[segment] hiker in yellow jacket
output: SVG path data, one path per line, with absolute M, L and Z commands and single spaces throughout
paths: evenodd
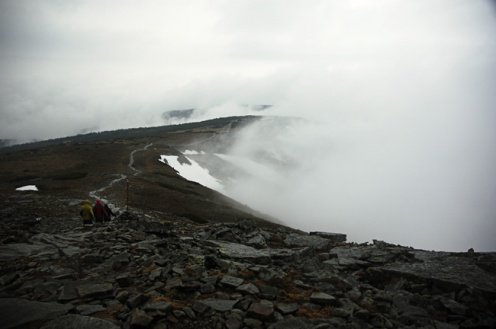
M 95 218 L 92 208 L 92 203 L 88 200 L 86 200 L 81 203 L 81 207 L 80 214 L 83 220 L 83 224 L 91 224 L 94 222 Z

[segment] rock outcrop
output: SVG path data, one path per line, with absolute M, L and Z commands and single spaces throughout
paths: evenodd
M 121 216 L 106 225 L 83 227 L 76 218 L 36 222 L 28 217 L 3 221 L 0 248 L 0 319 L 2 328 L 197 328 L 285 328 L 323 329 L 328 328 L 496 328 L 496 255 L 492 253 L 447 253 L 423 251 L 376 241 L 372 244 L 346 244 L 344 235 L 319 232 L 307 234 L 280 226 L 261 228 L 251 222 L 203 225 L 183 220 L 169 220 L 166 215 L 133 213 Z

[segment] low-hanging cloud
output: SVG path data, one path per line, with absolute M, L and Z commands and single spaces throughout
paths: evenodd
M 241 183 L 230 192 L 253 206 L 307 230 L 319 228 L 345 232 L 357 241 L 381 238 L 427 248 L 459 250 L 469 248 L 494 250 L 495 206 L 496 131 L 495 127 L 496 41 L 494 34 L 496 26 L 493 2 L 484 0 L 354 1 L 197 1 L 191 6 L 182 1 L 91 1 L 79 2 L 7 0 L 0 2 L 0 138 L 22 141 L 58 137 L 84 132 L 163 124 L 162 112 L 196 108 L 191 121 L 229 115 L 259 114 L 251 105 L 270 104 L 265 114 L 306 118 L 308 123 L 294 123 L 287 129 L 272 130 L 270 134 L 255 133 L 250 144 L 242 136 L 233 152 L 255 157 L 261 149 L 272 149 L 274 155 L 291 164 L 284 172 L 267 164 L 271 180 L 261 179 Z

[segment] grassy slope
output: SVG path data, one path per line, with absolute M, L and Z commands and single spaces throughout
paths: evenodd
M 31 144 L 22 147 L 12 148 L 0 155 L 0 193 L 6 196 L 12 194 L 15 188 L 24 185 L 33 184 L 37 185 L 41 193 L 78 199 L 88 198 L 88 193 L 107 184 L 121 174 L 129 176 L 129 206 L 147 211 L 157 211 L 174 216 L 185 217 L 198 222 L 226 222 L 248 219 L 261 221 L 260 216 L 241 204 L 218 193 L 181 177 L 170 167 L 157 161 L 161 154 L 173 154 L 178 151 L 170 145 L 182 145 L 217 136 L 227 124 L 233 127 L 245 125 L 257 118 L 251 117 L 245 118 L 228 118 L 212 120 L 200 123 L 168 127 L 138 129 L 130 131 L 109 132 L 88 136 L 79 136 Z M 121 181 L 103 192 L 102 196 L 123 208 L 126 201 L 126 182 Z M 154 143 L 148 150 L 136 152 L 134 167 L 143 173 L 133 176 L 133 171 L 128 168 L 129 154 L 134 150 L 141 148 L 150 143 Z

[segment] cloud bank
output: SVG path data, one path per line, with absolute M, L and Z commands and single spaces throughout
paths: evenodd
M 342 230 L 359 241 L 377 237 L 428 248 L 461 250 L 470 247 L 494 251 L 495 211 L 496 123 L 496 51 L 494 2 L 480 0 L 354 1 L 190 1 L 87 1 L 81 2 L 8 0 L 0 4 L 0 138 L 24 140 L 50 138 L 90 131 L 164 124 L 161 114 L 165 111 L 194 108 L 199 110 L 193 121 L 228 115 L 253 114 L 247 105 L 272 104 L 266 114 L 303 117 L 317 124 L 292 127 L 288 133 L 283 129 L 249 145 L 240 139 L 236 152 L 249 155 L 258 148 L 269 146 L 286 158 L 296 157 L 285 178 L 274 175 L 268 185 L 247 182 L 232 193 L 267 212 L 287 217 L 291 224 Z M 264 186 L 271 194 L 258 199 L 248 194 Z

